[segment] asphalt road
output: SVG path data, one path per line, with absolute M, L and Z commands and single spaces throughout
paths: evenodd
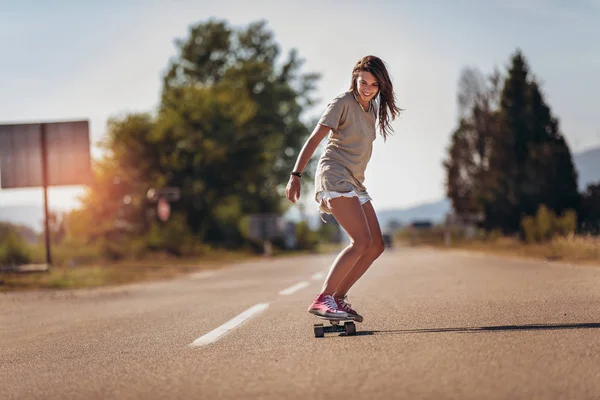
M 398 248 L 386 251 L 348 295 L 351 303 L 365 318 L 355 337 L 333 332 L 324 338 L 314 338 L 313 324 L 320 321 L 305 311 L 317 292 L 335 254 L 248 262 L 171 281 L 106 289 L 0 294 L 0 399 L 308 399 L 334 397 L 368 399 L 600 399 L 600 267 L 574 266 L 423 249 Z

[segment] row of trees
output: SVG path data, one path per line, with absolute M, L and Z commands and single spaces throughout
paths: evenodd
M 513 55 L 506 77 L 496 71 L 486 78 L 477 69 L 467 68 L 461 74 L 457 98 L 459 106 L 458 126 L 453 133 L 445 162 L 447 195 L 451 200 L 456 214 L 465 218 L 479 217 L 482 227 L 488 230 L 499 229 L 508 234 L 523 232 L 523 218 L 535 215 L 542 205 L 558 216 L 573 211 L 579 216 L 579 227 L 591 230 L 600 223 L 599 207 L 600 203 L 599 186 L 590 186 L 584 194 L 578 193 L 577 176 L 570 150 L 560 130 L 558 121 L 545 100 L 537 80 L 530 72 L 525 58 L 519 50 Z

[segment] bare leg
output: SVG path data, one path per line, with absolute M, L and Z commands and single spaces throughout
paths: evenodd
M 370 201 L 362 206 L 367 220 L 372 239 L 372 244 L 368 249 L 357 261 L 335 290 L 334 295 L 337 297 L 344 297 L 348 291 L 366 271 L 379 256 L 383 253 L 385 246 L 380 228 L 375 211 Z
M 330 200 L 330 207 L 333 215 L 341 226 L 349 236 L 351 243 L 344 249 L 340 253 L 336 258 L 324 282 L 322 289 L 322 293 L 332 295 L 336 290 L 355 264 L 361 257 L 371 246 L 371 236 L 368 222 L 363 209 L 357 197 L 339 197 Z

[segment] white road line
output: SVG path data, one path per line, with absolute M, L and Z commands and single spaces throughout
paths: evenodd
M 279 292 L 280 295 L 290 295 L 308 286 L 309 286 L 309 282 L 305 281 L 302 281 L 290 287 Z
M 197 347 L 207 345 L 218 340 L 235 328 L 248 320 L 255 315 L 267 309 L 269 305 L 268 303 L 261 303 L 263 304 L 258 304 L 243 312 L 219 327 L 195 340 L 194 342 L 189 345 L 192 347 Z
M 325 277 L 325 273 L 323 272 L 319 272 L 312 275 L 311 279 L 316 280 L 320 280 L 324 278 Z

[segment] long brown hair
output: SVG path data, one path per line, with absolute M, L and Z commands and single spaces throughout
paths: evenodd
M 396 106 L 395 98 L 395 94 L 393 90 L 393 86 L 384 62 L 380 58 L 370 55 L 364 57 L 357 62 L 353 69 L 350 89 L 354 94 L 358 95 L 357 91 L 356 82 L 358 75 L 360 71 L 365 71 L 370 73 L 374 76 L 378 83 L 379 94 L 379 108 L 378 112 L 379 126 L 380 131 L 385 140 L 388 134 L 392 134 L 393 130 L 391 123 L 403 110 Z

